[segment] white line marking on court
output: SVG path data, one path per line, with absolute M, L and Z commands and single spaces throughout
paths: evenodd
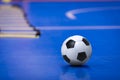
M 74 20 L 78 18 L 74 15 L 77 14 L 85 13 L 97 11 L 111 10 L 115 10 L 120 9 L 120 6 L 116 6 L 118 7 L 103 7 L 91 8 L 87 8 L 77 9 L 71 10 L 65 13 L 65 14 L 69 19 Z
M 40 26 L 36 27 L 37 29 L 42 30 L 100 30 L 109 29 L 107 30 L 112 29 L 120 29 L 120 26 Z

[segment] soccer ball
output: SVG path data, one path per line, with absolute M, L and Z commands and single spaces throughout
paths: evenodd
M 71 65 L 81 65 L 88 61 L 91 56 L 92 52 L 92 48 L 91 45 L 85 37 L 78 35 L 74 35 L 76 36 L 72 36 L 66 39 L 63 43 L 61 48 L 61 52 L 63 57 L 65 61 Z

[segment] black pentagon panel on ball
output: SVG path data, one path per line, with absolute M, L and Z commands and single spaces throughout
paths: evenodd
M 84 38 L 82 40 L 87 46 L 90 45 L 88 41 Z
M 70 59 L 65 55 L 63 55 L 63 59 L 64 58 L 66 62 L 70 63 Z
M 75 42 L 74 40 L 69 40 L 66 44 L 67 48 L 69 49 L 70 48 L 74 48 Z
M 81 61 L 84 61 L 87 57 L 85 52 L 81 52 L 79 53 L 78 54 L 77 59 Z

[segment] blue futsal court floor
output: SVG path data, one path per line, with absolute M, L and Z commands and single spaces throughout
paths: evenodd
M 26 14 L 27 12 L 28 19 L 32 25 L 36 26 L 37 29 L 40 29 L 41 33 L 41 37 L 37 39 L 35 38 L 0 38 L 0 80 L 120 80 L 120 2 L 31 2 L 31 3 L 24 5 Z M 72 35 L 81 35 L 87 38 L 91 43 L 93 51 L 92 52 L 92 56 L 91 58 L 85 65 L 77 67 L 73 67 L 66 63 L 63 59 L 61 55 L 61 46 L 64 40 L 70 36 L 74 36 Z

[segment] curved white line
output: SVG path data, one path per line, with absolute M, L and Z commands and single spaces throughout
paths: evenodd
M 71 10 L 65 13 L 66 16 L 70 19 L 75 20 L 76 18 L 75 14 L 86 13 L 90 12 L 97 11 L 109 10 L 113 10 L 120 9 L 120 6 L 116 7 L 104 7 L 90 8 L 85 8 L 79 9 Z
M 120 29 L 120 26 L 37 26 L 39 27 L 35 27 L 39 30 L 105 30 L 116 29 Z

